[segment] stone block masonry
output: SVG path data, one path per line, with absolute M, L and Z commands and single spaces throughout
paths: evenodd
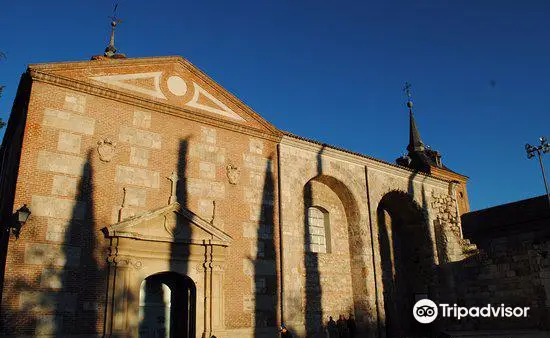
M 86 175 L 87 173 L 82 171 L 84 170 L 85 159 L 83 158 L 71 155 L 55 153 L 43 150 L 38 153 L 37 160 L 37 166 L 39 170 L 52 172 L 76 176 Z
M 79 202 L 71 200 L 48 196 L 33 195 L 32 197 L 31 208 L 34 216 L 38 216 L 51 217 L 65 219 L 84 219 L 86 210 L 86 206 L 84 202 Z
M 81 144 L 82 136 L 80 135 L 64 132 L 60 132 L 59 135 L 58 145 L 57 149 L 60 151 L 65 152 L 76 154 L 80 153 Z
M 44 115 L 43 126 L 55 128 L 65 130 L 71 132 L 84 134 L 88 135 L 92 135 L 94 133 L 95 123 L 95 119 L 88 117 L 82 116 L 71 112 L 59 110 L 51 109 L 46 109 Z
M 115 182 L 119 183 L 151 188 L 159 188 L 160 182 L 160 173 L 140 168 L 135 168 L 126 166 L 118 165 L 116 168 L 116 175 Z
M 157 133 L 142 130 L 126 126 L 121 126 L 119 137 L 119 141 L 128 143 L 131 145 L 138 146 L 146 148 L 159 149 L 161 148 L 161 135 Z

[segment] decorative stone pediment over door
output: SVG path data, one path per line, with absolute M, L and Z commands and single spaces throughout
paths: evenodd
M 196 307 L 194 313 L 196 320 L 192 335 L 198 337 L 216 335 L 222 335 L 224 330 L 223 303 L 223 280 L 225 268 L 225 252 L 232 240 L 229 235 L 176 202 L 169 205 L 123 221 L 103 229 L 105 236 L 110 239 L 109 276 L 106 324 L 106 336 L 138 337 L 140 284 L 148 277 L 159 274 L 173 273 L 190 278 L 196 287 Z

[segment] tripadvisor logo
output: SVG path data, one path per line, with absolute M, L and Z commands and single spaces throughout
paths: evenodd
M 413 316 L 419 323 L 428 324 L 432 322 L 437 318 L 438 312 L 438 308 L 436 304 L 432 301 L 428 299 L 422 299 L 417 301 L 413 308 Z
M 413 316 L 419 323 L 428 324 L 434 321 L 440 312 L 442 318 L 455 318 L 459 320 L 465 317 L 507 318 L 514 317 L 527 317 L 530 307 L 510 307 L 500 303 L 500 306 L 494 306 L 491 304 L 481 307 L 467 307 L 457 306 L 457 304 L 439 304 L 439 305 L 428 299 L 422 299 L 417 301 L 413 308 Z

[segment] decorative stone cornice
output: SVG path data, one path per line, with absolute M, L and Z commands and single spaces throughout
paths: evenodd
M 342 150 L 334 147 L 307 140 L 303 138 L 284 135 L 281 140 L 281 146 L 285 146 L 294 147 L 306 151 L 311 152 L 313 157 L 322 152 L 322 156 L 333 159 L 346 162 L 382 172 L 399 178 L 408 180 L 414 175 L 413 181 L 443 189 L 448 189 L 448 185 L 451 181 L 446 180 L 439 178 L 420 172 L 415 172 L 409 169 L 364 155 Z
M 214 245 L 221 246 L 229 246 L 233 239 L 226 233 L 195 214 L 184 207 L 179 202 L 174 203 L 146 213 L 128 219 L 102 229 L 106 236 L 112 238 L 129 238 L 147 241 L 177 243 L 210 246 Z M 164 216 L 171 213 L 175 213 L 183 217 L 194 226 L 211 235 L 210 239 L 187 237 L 181 237 L 174 233 L 170 234 L 167 230 Z M 153 233 L 151 230 L 145 231 L 139 228 L 139 224 L 156 221 L 155 229 L 159 231 Z
M 275 142 L 279 142 L 281 137 L 277 132 L 270 134 L 262 130 L 256 128 L 197 112 L 186 109 L 128 93 L 115 90 L 105 87 L 40 70 L 40 67 L 34 68 L 32 66 L 27 70 L 33 81 L 42 82 L 96 96 L 112 100 L 153 111 L 183 118 L 193 121 L 225 129 Z

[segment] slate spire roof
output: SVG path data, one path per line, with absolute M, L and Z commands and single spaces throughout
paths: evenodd
M 409 142 L 407 149 L 409 152 L 416 151 L 424 151 L 425 147 L 421 139 L 420 134 L 417 128 L 412 108 L 412 102 L 408 100 L 407 105 L 409 108 L 410 129 Z
M 420 133 L 416 125 L 413 110 L 413 104 L 411 100 L 410 89 L 410 85 L 406 83 L 405 90 L 408 96 L 407 106 L 409 110 L 409 143 L 407 147 L 408 154 L 396 159 L 397 164 L 408 167 L 412 169 L 427 173 L 431 173 L 431 167 L 437 167 L 449 170 L 441 164 L 441 155 L 438 151 L 430 149 L 429 147 L 425 146 L 421 138 Z

